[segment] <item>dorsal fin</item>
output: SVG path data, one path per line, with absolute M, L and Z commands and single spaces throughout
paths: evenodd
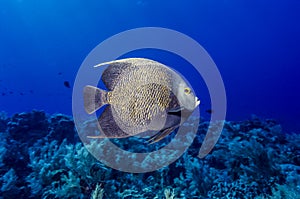
M 149 59 L 141 58 L 126 58 L 128 59 L 123 59 L 107 62 L 102 63 L 94 66 L 94 67 L 98 67 L 106 65 L 109 65 L 104 71 L 101 78 L 105 86 L 110 90 L 114 90 L 114 89 L 120 78 L 120 75 L 130 67 L 135 67 L 138 65 L 143 65 L 156 63 L 158 63 L 154 61 Z

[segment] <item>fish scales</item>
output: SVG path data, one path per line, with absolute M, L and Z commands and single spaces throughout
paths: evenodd
M 141 66 L 143 67 L 135 66 L 133 71 L 131 66 L 124 72 L 118 83 L 115 87 L 114 91 L 111 91 L 109 95 L 109 101 L 119 118 L 119 120 L 131 127 L 137 127 L 140 131 L 140 127 L 148 125 L 152 118 L 160 112 L 165 111 L 168 107 L 170 100 L 170 92 L 172 88 L 171 76 L 166 68 L 158 67 L 153 65 Z
M 122 138 L 138 134 L 149 130 L 159 132 L 150 139 L 151 143 L 156 142 L 162 139 L 183 123 L 200 103 L 198 99 L 193 93 L 185 81 L 172 69 L 158 62 L 143 58 L 126 58 L 128 59 L 117 60 L 98 64 L 94 67 L 109 65 L 104 71 L 101 78 L 108 90 L 106 91 L 90 85 L 85 86 L 84 91 L 84 107 L 87 113 L 91 114 L 100 109 L 102 106 L 107 105 L 98 120 L 101 127 L 101 135 L 93 136 L 88 136 L 91 138 L 101 138 L 105 137 L 114 138 Z

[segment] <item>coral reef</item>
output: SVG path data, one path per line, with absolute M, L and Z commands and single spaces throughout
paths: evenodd
M 170 199 L 215 198 L 259 199 L 266 198 L 290 198 L 297 199 L 300 195 L 300 134 L 291 134 L 284 132 L 279 124 L 270 119 L 263 120 L 254 116 L 247 121 L 235 122 L 226 122 L 220 139 L 211 153 L 202 159 L 197 158 L 197 154 L 208 127 L 208 121 L 203 121 L 199 124 L 198 133 L 193 143 L 185 153 L 175 162 L 156 171 L 137 174 L 121 172 L 107 167 L 92 156 L 87 150 L 93 148 L 101 152 L 107 149 L 95 142 L 91 142 L 88 146 L 84 146 L 79 140 L 71 117 L 60 114 L 50 116 L 42 111 L 31 111 L 33 112 L 16 114 L 10 118 L 1 113 L 0 120 L 0 188 L 0 198 L 105 198 L 119 198 L 124 199 L 147 198 L 155 199 L 164 198 Z M 119 148 L 140 152 L 147 152 L 152 151 L 168 143 L 173 136 L 169 136 L 158 145 L 146 145 L 144 139 L 133 137 L 126 139 L 116 139 L 112 140 Z

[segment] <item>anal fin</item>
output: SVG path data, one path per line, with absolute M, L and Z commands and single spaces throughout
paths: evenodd
M 88 138 L 123 138 L 131 136 L 129 135 L 120 129 L 120 128 L 115 121 L 115 120 L 112 114 L 111 105 L 108 105 L 98 119 L 99 124 L 101 128 L 101 133 L 100 135 L 92 136 L 88 136 Z

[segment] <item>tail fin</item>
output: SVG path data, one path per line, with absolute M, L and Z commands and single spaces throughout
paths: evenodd
M 83 96 L 84 94 L 84 105 L 85 111 L 89 114 L 91 114 L 98 110 L 99 108 L 108 103 L 107 100 L 107 92 L 96 87 L 90 86 L 89 85 L 84 87 Z

